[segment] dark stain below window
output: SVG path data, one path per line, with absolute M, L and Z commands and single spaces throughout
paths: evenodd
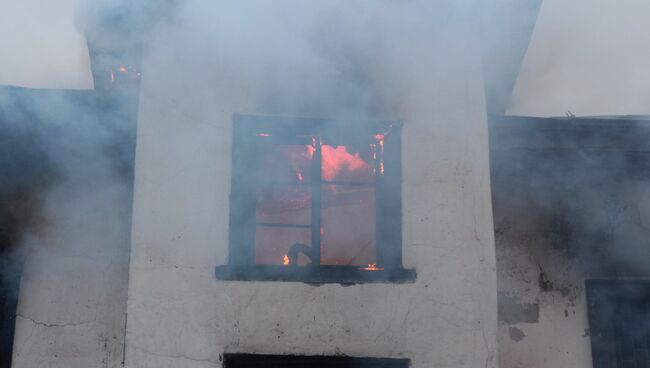
M 526 323 L 539 323 L 539 303 L 522 303 L 514 298 L 509 296 L 504 293 L 498 293 L 498 311 L 499 321 L 509 324 Z

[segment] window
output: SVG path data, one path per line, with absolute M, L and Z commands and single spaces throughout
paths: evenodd
M 650 281 L 587 280 L 587 290 L 588 310 L 593 362 L 594 368 L 650 367 Z
M 222 279 L 357 283 L 362 282 L 395 282 L 412 281 L 415 277 L 414 270 L 404 270 L 401 265 L 401 125 L 394 121 L 343 121 L 319 119 L 235 116 L 233 124 L 233 158 L 231 196 L 229 265 L 217 268 L 217 276 Z
M 314 368 L 364 368 L 368 367 L 377 368 L 406 368 L 410 366 L 410 359 L 380 358 L 362 358 L 342 356 L 309 356 L 287 355 L 269 355 L 247 354 L 224 354 L 224 368 L 256 368 L 260 367 L 269 368 L 301 368 L 305 367 Z

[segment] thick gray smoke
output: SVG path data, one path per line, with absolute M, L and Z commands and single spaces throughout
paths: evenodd
M 87 2 L 79 13 L 78 24 L 88 39 L 96 90 L 83 92 L 41 91 L 4 88 L 0 94 L 0 123 L 8 153 L 1 162 L 11 180 L 3 182 L 5 199 L 25 195 L 28 200 L 21 204 L 33 217 L 12 226 L 10 262 L 2 264 L 2 277 L 15 283 L 23 258 L 28 257 L 23 285 L 30 295 L 40 295 L 43 306 L 18 310 L 23 323 L 62 325 L 86 322 L 94 327 L 79 332 L 80 338 L 93 337 L 95 326 L 107 343 L 106 353 L 109 364 L 121 363 L 128 268 L 132 168 L 139 80 L 118 74 L 120 65 L 142 73 L 143 83 L 151 83 L 145 103 L 165 101 L 181 112 L 193 111 L 189 120 L 200 120 L 201 112 L 230 104 L 248 101 L 238 109 L 243 112 L 301 116 L 408 119 L 419 113 L 410 109 L 413 100 L 439 87 L 427 84 L 431 76 L 414 74 L 402 66 L 422 62 L 432 66 L 431 73 L 448 74 L 445 78 L 454 79 L 455 63 L 466 63 L 456 55 L 464 55 L 466 37 L 454 37 L 455 32 L 481 33 L 488 109 L 493 114 L 503 114 L 527 44 L 540 2 L 495 1 L 479 4 L 473 1 L 448 1 L 445 7 L 425 1 L 250 2 L 160 1 L 133 2 L 109 0 Z M 627 187 L 616 182 L 618 161 L 599 167 L 600 158 L 577 155 L 572 162 L 547 161 L 543 167 L 531 168 L 532 162 L 515 161 L 525 167 L 522 182 L 496 181 L 495 205 L 505 217 L 519 219 L 520 212 L 534 210 L 532 230 L 571 259 L 589 269 L 609 268 L 593 250 L 593 244 L 607 244 L 617 268 L 643 269 L 647 261 L 631 248 L 616 247 L 623 242 L 644 245 L 648 221 L 629 207 L 631 200 L 617 198 Z M 168 74 L 183 60 L 195 70 L 190 79 L 164 78 L 164 82 L 155 82 L 156 75 L 139 66 L 143 38 L 184 37 L 182 48 L 165 47 L 165 42 L 155 42 L 155 48 L 144 51 L 169 64 Z M 433 59 L 418 52 L 421 45 L 440 39 L 448 43 L 448 53 Z M 176 99 L 197 89 L 197 85 L 228 84 L 227 94 L 198 94 L 192 99 Z M 495 155 L 493 168 L 507 170 L 511 157 Z M 92 362 L 92 345 L 82 346 L 81 362 Z M 199 142 L 184 142 L 188 148 L 168 147 L 184 156 Z M 111 71 L 127 82 L 126 86 L 109 81 Z M 459 17 L 471 26 L 455 29 Z M 17 335 L 17 341 L 27 347 L 27 336 Z M 585 163 L 601 168 L 595 172 L 583 168 Z M 391 80 L 397 69 L 405 78 Z M 89 299 L 84 295 L 88 290 L 99 290 Z M 47 340 L 45 334 L 36 337 L 38 343 Z M 531 201 L 521 206 L 512 199 Z M 218 137 L 219 143 L 228 142 L 228 137 Z M 386 48 L 400 52 L 385 54 Z M 54 275 L 64 275 L 59 282 Z
M 120 17 L 128 18 L 130 13 L 121 8 L 95 13 L 79 8 L 77 25 L 83 33 L 84 27 L 94 31 L 86 34 L 95 78 L 95 90 L 43 90 L 0 86 L 1 171 L 0 192 L 0 308 L 0 367 L 10 367 L 15 326 L 63 326 L 81 321 L 97 321 L 88 324 L 103 331 L 99 336 L 123 336 L 101 326 L 108 320 L 118 321 L 121 312 L 112 310 L 113 301 L 126 300 L 126 289 L 112 289 L 105 280 L 125 280 L 128 274 L 128 254 L 134 150 L 137 109 L 137 75 L 119 75 L 115 82 L 110 81 L 111 69 L 117 73 L 120 66 L 137 67 L 139 34 L 131 19 L 119 24 Z M 38 73 L 15 81 L 39 84 Z M 74 54 L 75 50 L 54 47 L 50 53 Z M 39 60 L 25 60 L 25 68 L 31 70 L 37 67 Z M 16 344 L 25 342 L 20 327 L 16 333 Z M 17 358 L 15 364 L 21 364 L 21 349 L 13 351 Z M 17 301 L 22 297 L 28 298 L 27 307 Z M 57 61 L 71 56 L 49 55 Z M 106 338 L 114 345 L 121 346 L 120 340 Z M 26 32 L 48 32 L 43 29 L 31 29 Z M 42 340 L 46 334 L 31 336 Z M 104 41 L 112 37 L 117 41 L 110 43 Z M 11 76 L 4 75 L 2 80 L 12 80 Z M 92 297 L 87 293 L 97 289 Z M 58 80 L 47 76 L 47 81 Z M 23 293 L 18 294 L 19 284 Z
M 2 220 L 3 235 L 1 252 L 2 268 L 0 273 L 3 295 L 3 332 L 8 334 L 4 340 L 9 350 L 3 353 L 3 359 L 11 358 L 12 325 L 4 325 L 15 312 L 22 269 L 26 269 L 22 283 L 29 295 L 41 290 L 44 304 L 50 312 L 60 307 L 58 314 L 63 314 L 67 304 L 76 294 L 75 289 L 82 287 L 100 287 L 84 276 L 84 270 L 97 260 L 103 260 L 93 267 L 98 271 L 109 269 L 120 250 L 125 255 L 130 225 L 130 202 L 135 114 L 135 102 L 123 103 L 117 96 L 109 97 L 90 91 L 43 91 L 4 87 L 0 92 L 0 123 L 3 133 L 3 152 L 2 167 L 4 178 L 2 182 Z M 19 317 L 40 321 L 39 311 L 19 310 Z M 47 320 L 43 323 L 66 322 L 62 319 L 58 321 Z M 121 274 L 127 270 L 122 265 Z
M 520 241 L 530 246 L 532 252 L 554 253 L 566 258 L 576 271 L 587 277 L 611 277 L 615 276 L 640 277 L 647 275 L 649 254 L 647 220 L 650 208 L 648 204 L 647 138 L 650 134 L 650 128 L 645 120 L 588 119 L 562 120 L 557 119 L 548 121 L 522 118 L 508 119 L 495 118 L 492 140 L 492 172 L 496 228 L 506 236 L 527 233 L 528 239 L 505 239 L 509 241 Z M 546 249 L 532 250 L 537 242 Z

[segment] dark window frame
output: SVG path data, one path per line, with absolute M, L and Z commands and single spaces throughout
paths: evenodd
M 415 270 L 402 268 L 401 153 L 401 122 L 390 120 L 353 120 L 233 115 L 232 169 L 230 204 L 229 254 L 228 265 L 216 267 L 217 279 L 253 281 L 301 281 L 311 283 L 336 283 L 349 284 L 371 282 L 413 282 L 416 277 Z M 255 156 L 256 145 L 252 138 L 257 136 L 310 135 L 322 137 L 332 142 L 331 132 L 342 132 L 353 137 L 360 137 L 389 131 L 385 139 L 383 162 L 387 175 L 383 175 L 373 185 L 376 191 L 376 232 L 377 270 L 368 271 L 360 267 L 319 265 L 319 253 L 312 260 L 315 265 L 310 267 L 262 265 L 255 265 L 254 228 L 262 224 L 257 223 L 255 198 L 256 182 L 251 176 L 251 158 Z M 320 232 L 312 229 L 320 226 L 320 194 L 320 189 L 312 192 L 312 223 L 303 227 L 309 227 L 312 231 L 312 244 L 320 244 Z M 336 184 L 336 182 L 323 182 L 320 178 L 320 167 L 317 176 L 311 180 L 312 188 L 325 184 Z M 319 148 L 314 155 L 314 165 L 321 165 Z M 232 211 L 234 207 L 241 211 Z
M 586 286 L 587 306 L 593 366 L 595 368 L 619 368 L 626 367 L 631 363 L 633 367 L 635 362 L 629 362 L 629 350 L 636 350 L 628 346 L 624 349 L 624 345 L 630 344 L 621 334 L 626 315 L 623 311 L 628 307 L 632 306 L 646 310 L 650 304 L 650 280 L 614 280 L 592 279 L 585 282 Z M 647 344 L 644 348 L 647 355 L 650 350 L 650 331 L 645 330 Z M 650 359 L 650 356 L 646 355 L 646 359 Z

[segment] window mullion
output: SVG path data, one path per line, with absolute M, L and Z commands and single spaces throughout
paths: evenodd
M 313 250 L 312 255 L 312 265 L 321 266 L 321 202 L 322 192 L 322 141 L 320 137 L 315 137 L 313 143 L 315 149 L 312 161 L 312 232 L 311 236 L 312 242 L 311 246 Z

